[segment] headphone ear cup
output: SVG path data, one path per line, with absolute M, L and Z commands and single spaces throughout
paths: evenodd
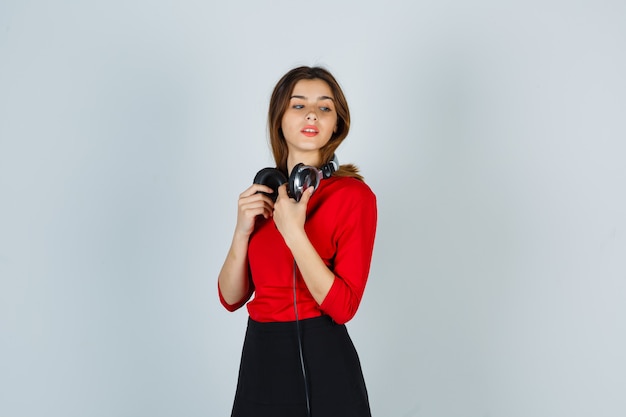
M 316 190 L 322 177 L 321 171 L 315 167 L 309 166 L 299 163 L 293 169 L 290 175 L 288 189 L 290 196 L 299 202 L 304 192 L 304 191 L 311 187 Z
M 255 176 L 253 182 L 255 184 L 260 184 L 265 185 L 273 189 L 273 193 L 262 193 L 267 195 L 275 202 L 278 196 L 278 187 L 288 182 L 288 180 L 284 174 L 279 170 L 275 168 L 262 168 Z
M 289 196 L 297 201 L 299 201 L 301 197 L 303 191 L 301 185 L 302 183 L 300 175 L 300 171 L 304 164 L 299 162 L 292 170 L 288 182 L 288 192 Z

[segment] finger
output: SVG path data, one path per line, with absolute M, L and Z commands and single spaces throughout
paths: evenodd
M 252 210 L 256 210 L 261 209 L 272 211 L 274 204 L 272 200 L 268 197 L 264 195 L 260 195 L 256 196 L 251 196 L 247 198 L 241 199 L 239 202 L 239 207 L 240 211 L 245 212 Z
M 287 200 L 290 198 L 291 198 L 287 192 L 287 184 L 284 184 L 279 187 L 278 188 L 278 196 L 276 199 L 277 202 L 279 199 L 283 199 Z
M 261 206 L 245 207 L 241 212 L 241 213 L 245 219 L 253 219 L 261 214 L 266 219 L 272 216 L 273 212 L 272 208 L 266 205 Z
M 278 187 L 278 197 L 281 198 L 289 198 L 287 191 L 287 186 L 286 184 L 282 184 L 282 185 Z
M 239 207 L 247 204 L 256 204 L 261 203 L 273 206 L 274 202 L 268 195 L 261 192 L 262 193 L 257 193 L 250 195 L 241 195 L 238 201 Z
M 255 194 L 261 192 L 269 193 L 270 194 L 274 192 L 274 190 L 270 187 L 265 185 L 259 184 L 252 184 L 252 185 L 245 190 L 245 191 L 240 194 L 240 198 L 243 197 L 247 197 Z
M 303 193 L 300 199 L 300 203 L 307 205 L 308 202 L 315 189 L 314 187 L 308 187 Z
M 261 208 L 257 208 L 249 210 L 246 214 L 252 216 L 252 217 L 256 217 L 260 215 L 264 217 L 266 219 L 273 216 L 273 210 L 267 207 L 263 207 Z

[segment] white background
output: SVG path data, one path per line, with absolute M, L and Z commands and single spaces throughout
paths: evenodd
M 344 87 L 353 115 L 352 131 L 338 152 L 340 162 L 356 162 L 379 199 L 379 226 L 370 279 L 361 308 L 348 326 L 362 361 L 375 417 L 623 417 L 626 411 L 626 4 L 622 1 L 313 1 L 83 1 L 1 0 L 0 11 L 0 415 L 8 417 L 114 417 L 229 416 L 247 313 L 227 313 L 218 302 L 215 283 L 234 228 L 237 195 L 250 184 L 257 170 L 272 163 L 266 135 L 266 110 L 273 85 L 288 69 L 301 64 L 327 66 Z

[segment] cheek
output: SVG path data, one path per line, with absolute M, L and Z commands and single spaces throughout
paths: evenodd
M 292 118 L 291 118 L 286 115 L 285 114 L 281 120 L 281 127 L 283 130 L 283 131 L 287 130 L 294 125 L 293 124 Z

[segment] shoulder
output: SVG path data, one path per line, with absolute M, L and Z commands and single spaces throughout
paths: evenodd
M 358 179 L 350 177 L 332 177 L 324 181 L 326 182 L 323 188 L 325 192 L 324 194 L 331 195 L 335 197 L 340 197 L 342 200 L 362 203 L 369 202 L 375 204 L 376 200 L 376 196 L 370 187 L 364 182 Z

